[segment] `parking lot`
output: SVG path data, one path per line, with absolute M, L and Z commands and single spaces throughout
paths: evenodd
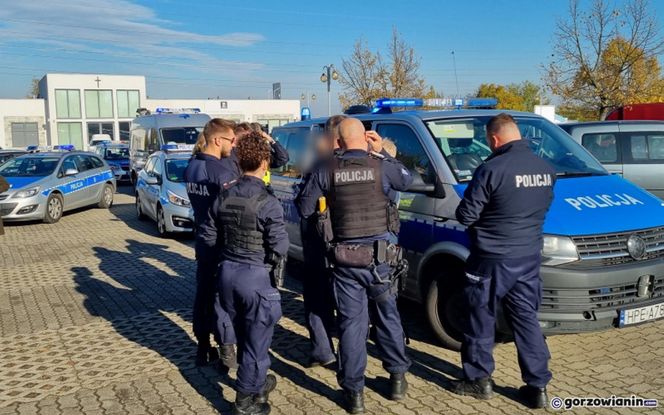
M 67 213 L 58 224 L 7 224 L 5 236 L 0 237 L 0 414 L 148 413 L 155 414 L 210 414 L 229 411 L 235 394 L 232 388 L 233 376 L 219 374 L 213 367 L 198 369 L 192 364 L 195 347 L 190 323 L 194 289 L 195 264 L 191 238 L 159 239 L 154 222 L 138 222 L 128 187 L 121 188 L 111 210 L 89 209 Z M 626 329 L 549 338 L 554 378 L 548 392 L 551 397 L 632 395 L 664 401 L 664 321 Z M 410 386 L 407 399 L 397 403 L 386 399 L 388 381 L 371 343 L 367 380 L 366 403 L 368 412 L 384 414 L 443 413 L 526 413 L 515 397 L 521 382 L 513 343 L 496 346 L 497 369 L 494 377 L 498 394 L 493 400 L 483 402 L 450 394 L 450 381 L 461 375 L 459 354 L 437 347 L 419 305 L 402 303 L 403 317 L 411 337 L 408 350 L 413 363 L 409 376 Z M 278 376 L 278 387 L 270 397 L 274 413 L 293 415 L 297 414 L 344 413 L 334 373 L 324 368 L 305 369 L 307 346 L 299 281 L 291 277 L 282 293 L 284 314 L 277 328 L 272 346 L 272 372 Z M 608 409 L 576 409 L 577 413 L 658 413 L 661 409 L 646 410 Z

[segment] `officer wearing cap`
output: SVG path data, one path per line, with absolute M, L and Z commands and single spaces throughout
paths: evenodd
M 196 238 L 195 248 L 197 263 L 196 281 L 197 281 L 193 313 L 193 331 L 198 343 L 196 358 L 196 364 L 200 366 L 218 359 L 218 351 L 210 345 L 210 334 L 213 333 L 216 341 L 221 347 L 222 363 L 229 368 L 237 368 L 235 349 L 236 338 L 229 316 L 221 309 L 219 315 L 215 314 L 214 304 L 217 291 L 217 272 L 219 261 L 217 242 L 217 229 L 213 221 L 208 219 L 209 210 L 224 184 L 235 179 L 234 174 L 222 166 L 221 158 L 230 154 L 235 137 L 233 132 L 234 122 L 216 118 L 206 124 L 197 143 L 199 150 L 191 159 L 184 174 L 188 196 L 194 211 Z M 218 317 L 222 324 L 216 323 Z
M 456 383 L 454 392 L 486 400 L 493 396 L 492 373 L 494 369 L 493 348 L 494 344 L 497 306 L 501 303 L 505 317 L 513 330 L 524 387 L 520 387 L 520 394 L 525 403 L 532 408 L 544 408 L 547 404 L 546 387 L 552 376 L 548 368 L 549 352 L 538 322 L 537 313 L 541 298 L 542 284 L 539 273 L 543 241 L 542 228 L 546 214 L 552 201 L 556 172 L 552 166 L 532 152 L 527 141 L 522 139 L 518 126 L 509 114 L 500 114 L 490 119 L 486 127 L 487 141 L 493 153 L 476 171 L 456 212 L 457 220 L 467 227 L 471 241 L 471 254 L 467 261 L 465 296 L 470 308 L 461 351 L 464 379 Z
M 381 138 L 373 131 L 366 132 L 361 122 L 350 117 L 340 123 L 339 130 L 342 152 L 328 163 L 315 169 L 305 184 L 297 204 L 300 213 L 305 219 L 315 214 L 319 197 L 324 196 L 329 207 L 333 237 L 331 254 L 333 263 L 333 283 L 340 330 L 338 380 L 343 389 L 345 402 L 350 413 L 364 413 L 364 374 L 367 362 L 366 343 L 368 332 L 368 300 L 376 301 L 377 344 L 383 356 L 383 365 L 390 374 L 392 400 L 404 398 L 407 388 L 405 374 L 411 364 L 405 352 L 405 339 L 396 302 L 396 291 L 391 283 L 392 262 L 398 252 L 396 246 L 389 243 L 392 225 L 389 221 L 390 194 L 405 190 L 412 182 L 412 177 L 402 164 L 382 151 Z M 367 152 L 368 145 L 375 153 Z
M 312 215 L 307 218 L 302 217 L 300 223 L 305 271 L 303 281 L 303 297 L 305 316 L 305 321 L 311 346 L 311 352 L 308 363 L 309 367 L 322 366 L 329 366 L 336 361 L 332 339 L 332 331 L 336 325 L 334 298 L 332 290 L 331 275 L 326 265 L 326 249 L 325 244 L 316 226 L 316 215 Z M 336 115 L 329 118 L 326 122 L 324 135 L 319 143 L 320 154 L 318 164 L 326 165 L 334 155 L 340 152 L 338 144 L 339 139 L 338 126 L 348 116 L 342 115 Z M 300 190 L 296 198 L 296 206 L 302 196 L 302 190 L 312 172 L 308 172 L 305 176 L 300 186 Z
M 241 139 L 236 148 L 239 165 L 244 173 L 236 182 L 223 191 L 212 208 L 218 228 L 222 230 L 223 237 L 222 250 L 222 260 L 219 272 L 220 306 L 231 316 L 238 338 L 238 360 L 239 366 L 235 385 L 237 394 L 233 414 L 269 414 L 268 394 L 276 387 L 276 377 L 267 374 L 270 363 L 269 350 L 275 326 L 281 315 L 280 292 L 271 284 L 269 269 L 287 254 L 289 243 L 281 204 L 265 185 L 262 180 L 270 162 L 270 146 L 261 134 L 252 132 Z

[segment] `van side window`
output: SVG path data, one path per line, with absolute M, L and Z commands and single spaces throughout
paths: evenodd
M 629 145 L 631 153 L 631 158 L 636 162 L 644 162 L 656 160 L 664 160 L 664 135 L 660 132 L 646 133 L 648 132 L 636 132 L 632 133 L 625 133 L 629 138 Z
M 608 133 L 596 133 L 594 134 L 584 134 L 582 137 L 582 145 L 588 150 L 602 163 L 614 163 L 618 162 L 618 146 L 615 134 Z
M 156 157 L 152 159 L 154 160 L 151 172 L 147 172 L 152 176 L 157 177 L 161 177 L 163 169 L 162 168 L 162 164 L 160 160 Z
M 133 150 L 138 151 L 147 151 L 146 130 L 142 128 L 136 128 L 131 131 L 131 146 Z
M 277 129 L 272 131 L 272 135 L 273 139 L 281 144 L 284 148 L 288 149 L 287 144 L 288 146 L 288 137 L 291 130 L 287 129 Z M 285 165 L 277 168 L 271 168 L 271 174 L 282 175 L 285 169 Z M 292 157 L 289 153 L 289 158 Z
M 297 178 L 302 176 L 301 165 L 303 155 L 306 145 L 306 139 L 308 135 L 308 129 L 302 128 L 297 128 L 289 131 L 286 148 L 289 154 L 289 161 L 284 167 L 282 175 L 288 177 Z
M 149 130 L 147 142 L 147 150 L 150 154 L 151 153 L 156 151 L 160 149 L 158 137 L 158 133 L 157 129 L 153 128 Z
M 425 183 L 430 184 L 435 182 L 434 173 L 429 158 L 415 133 L 409 126 L 402 124 L 379 124 L 376 129 L 377 133 L 384 139 L 389 139 L 395 143 L 397 150 L 396 158 L 414 175 L 418 174 Z
M 149 158 L 145 165 L 143 169 L 148 175 L 152 175 L 153 171 L 153 167 L 155 162 L 155 157 L 150 157 L 152 158 Z

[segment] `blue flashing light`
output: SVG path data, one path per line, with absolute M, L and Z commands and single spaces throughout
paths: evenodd
M 188 144 L 177 144 L 172 142 L 162 145 L 160 148 L 162 151 L 171 153 L 174 152 L 192 152 L 194 147 L 194 145 Z
M 35 145 L 30 145 L 26 147 L 26 151 L 30 152 L 37 151 L 39 148 L 39 146 Z
M 72 144 L 64 144 L 62 145 L 55 145 L 53 148 L 53 150 L 58 151 L 73 151 L 75 150 L 75 146 Z
M 422 107 L 424 104 L 424 100 L 419 98 L 381 98 L 376 101 L 376 107 L 379 108 L 404 107 Z
M 496 108 L 498 101 L 496 98 L 473 98 L 468 99 L 466 107 L 470 108 Z
M 309 107 L 303 107 L 301 110 L 301 120 L 307 120 L 311 118 L 311 111 Z
M 154 110 L 156 114 L 197 114 L 201 112 L 202 111 L 198 108 L 172 108 L 162 107 L 158 107 Z

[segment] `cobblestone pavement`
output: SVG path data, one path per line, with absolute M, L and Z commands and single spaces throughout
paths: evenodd
M 195 348 L 190 327 L 195 268 L 191 238 L 159 239 L 153 223 L 136 221 L 132 197 L 119 193 L 111 210 L 87 209 L 68 214 L 56 225 L 27 224 L 6 226 L 6 235 L 0 238 L 0 414 L 99 414 L 103 413 L 154 414 L 211 414 L 228 411 L 235 394 L 232 389 L 233 376 L 222 375 L 212 368 L 195 368 L 192 363 Z M 590 334 L 550 337 L 554 380 L 550 388 L 550 396 L 589 396 L 632 395 L 664 400 L 664 321 L 638 327 Z M 376 347 L 370 346 L 366 399 L 368 411 L 379 414 L 454 413 L 492 413 L 511 414 L 527 412 L 516 400 L 516 390 L 521 384 L 514 346 L 508 343 L 496 347 L 498 397 L 486 403 L 448 393 L 450 380 L 460 375 L 458 354 L 439 348 L 429 333 L 420 306 L 403 303 L 404 319 L 413 338 L 408 349 L 414 363 L 408 378 L 411 384 L 407 399 L 397 404 L 386 399 L 387 378 L 377 358 Z M 272 349 L 272 370 L 280 382 L 271 397 L 273 413 L 293 415 L 302 414 L 344 414 L 334 373 L 323 368 L 305 369 L 307 345 L 299 283 L 292 278 L 283 294 L 284 316 L 277 327 Z M 655 413 L 658 409 L 637 411 L 605 409 L 604 413 Z M 599 411 L 579 410 L 581 414 Z

